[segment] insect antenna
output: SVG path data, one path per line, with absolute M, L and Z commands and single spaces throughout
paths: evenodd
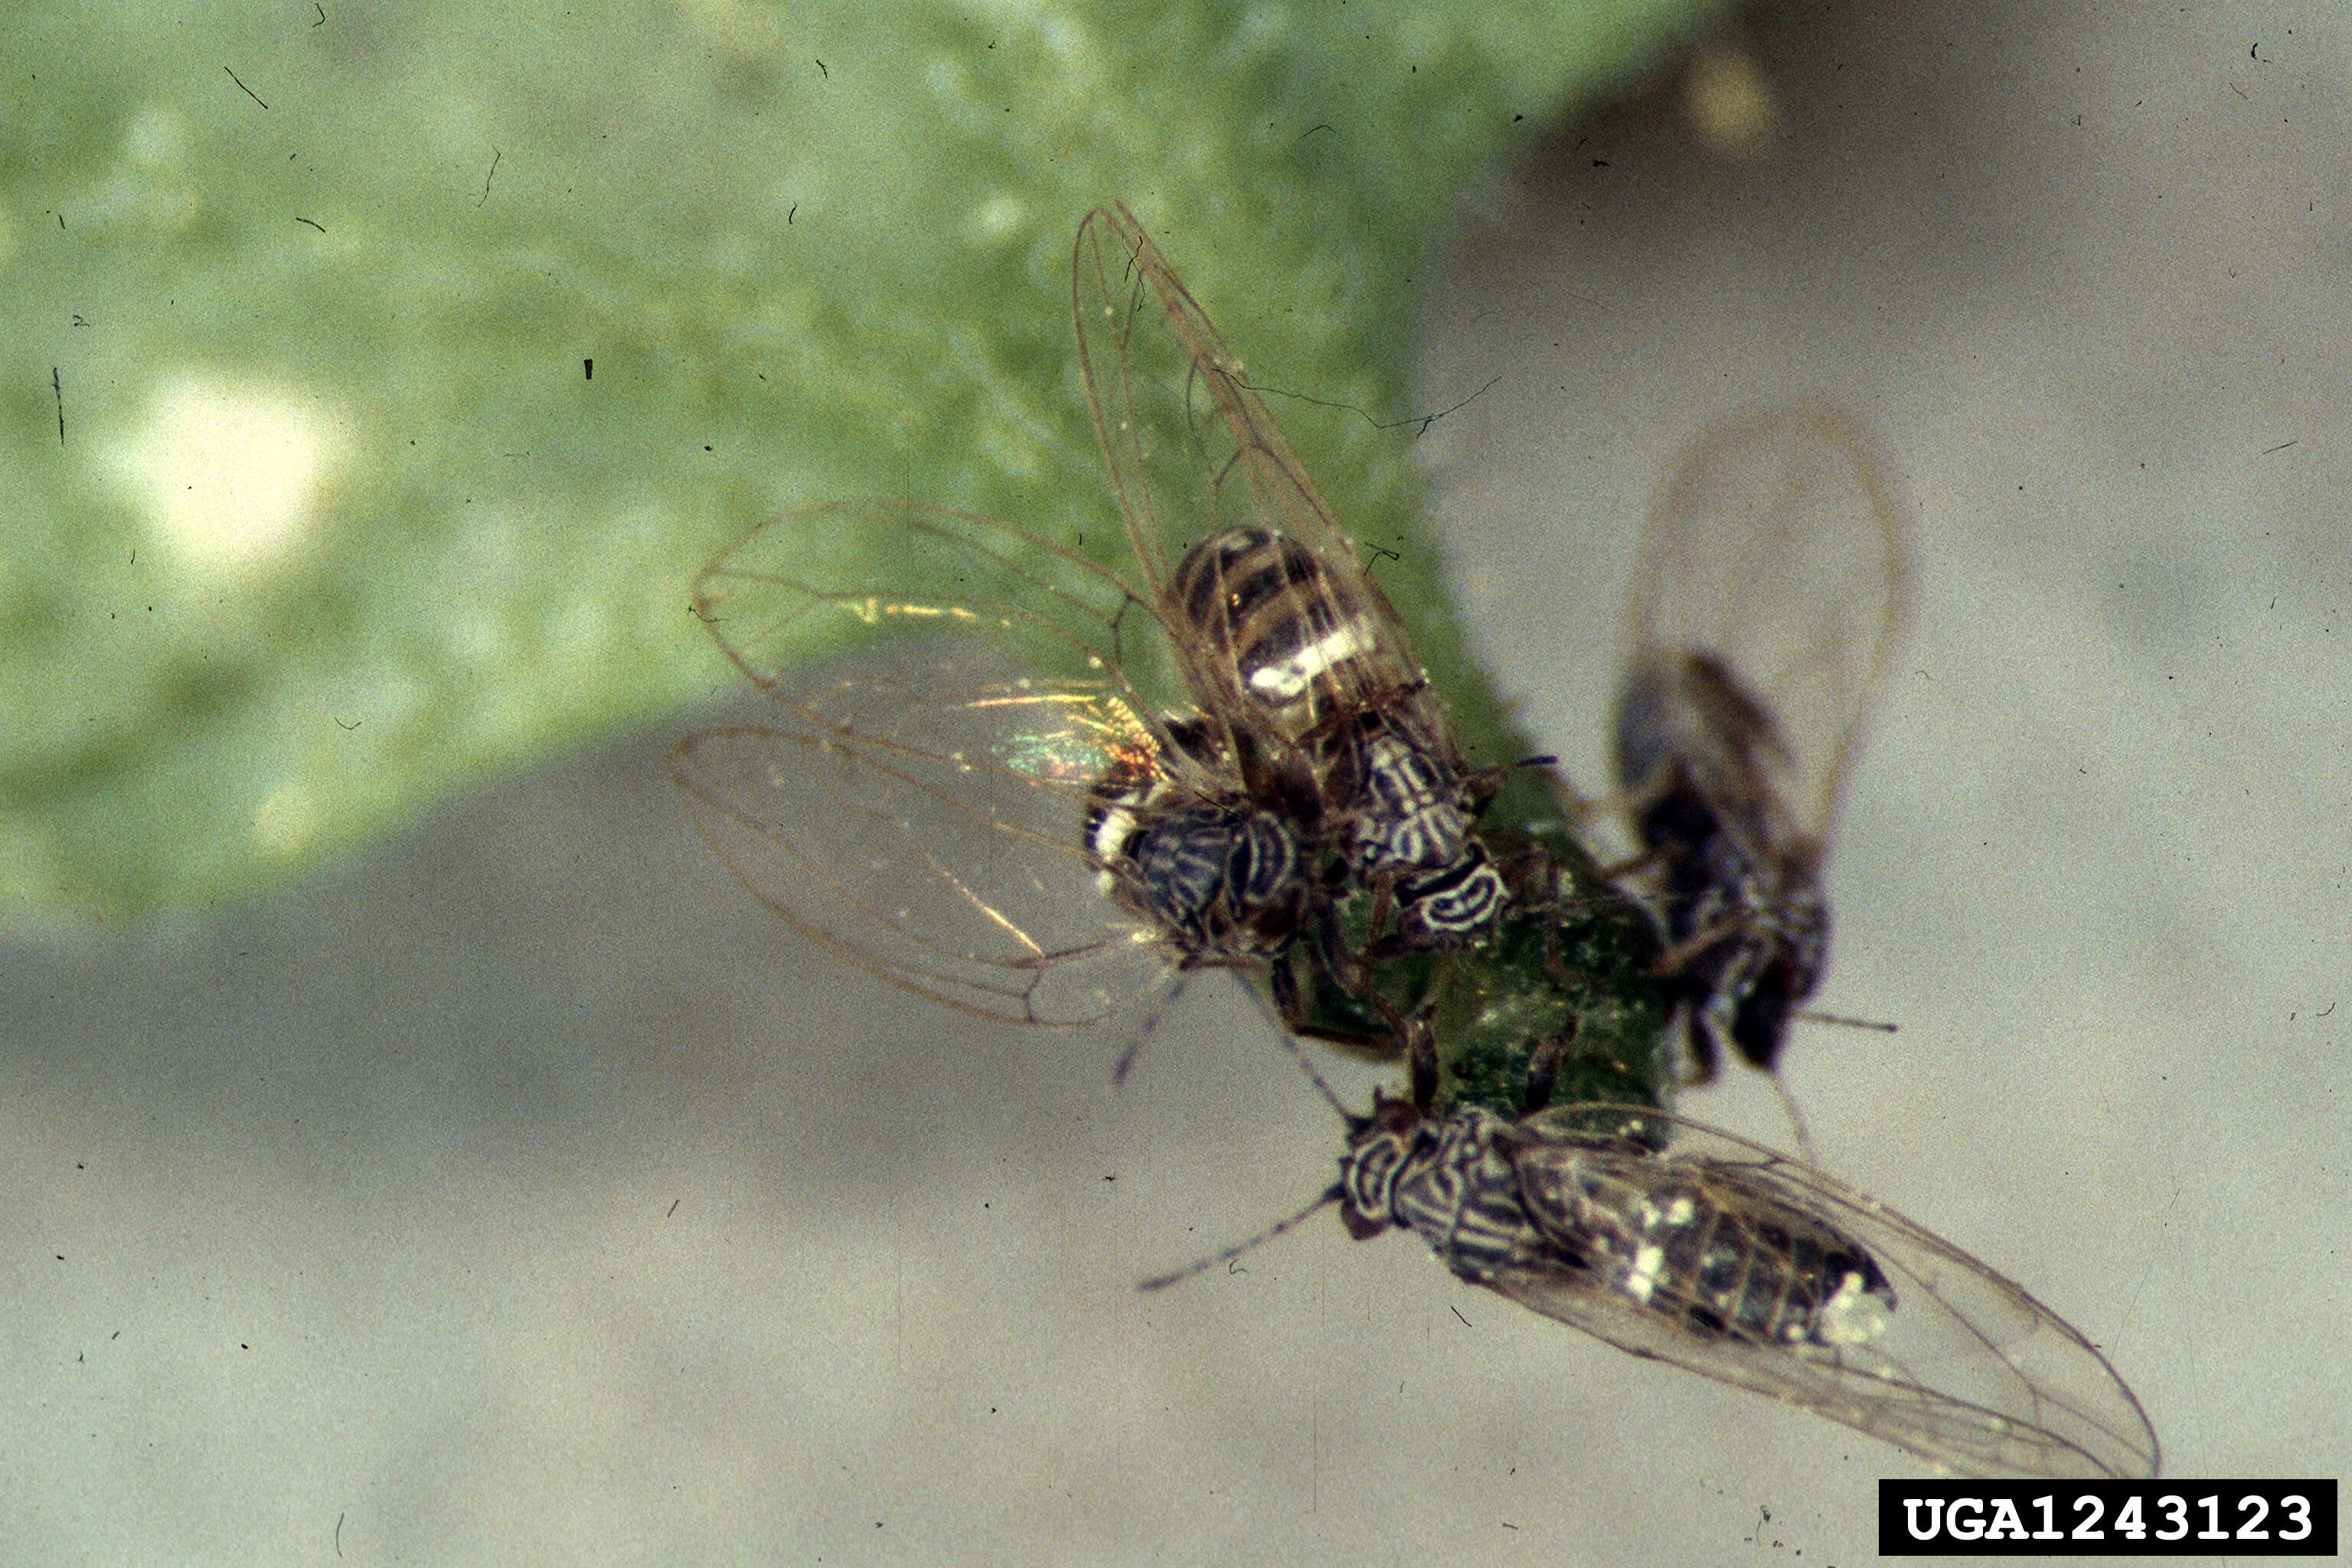
M 1182 995 L 1195 971 L 1186 969 L 1180 971 L 1175 981 L 1159 999 L 1139 1026 L 1116 1059 L 1113 1075 L 1114 1085 L 1123 1087 L 1143 1047 Z
M 1232 1259 L 1287 1232 L 1324 1208 L 1340 1200 L 1345 1194 L 1342 1185 L 1336 1182 L 1309 1205 L 1250 1238 L 1197 1260 L 1170 1273 L 1141 1281 L 1139 1289 L 1150 1292 L 1172 1286 Z
M 1570 809 L 1566 803 L 1572 795 L 1559 773 L 1559 758 L 1555 754 L 1528 755 L 1513 762 L 1480 770 L 1472 775 L 1475 789 L 1483 784 L 1488 795 L 1498 788 L 1505 778 L 1511 773 L 1523 768 L 1545 769 L 1551 779 L 1555 799 L 1562 805 L 1564 816 L 1570 814 Z
M 1818 1166 L 1820 1163 L 1818 1153 L 1811 1139 L 1809 1126 L 1799 1106 L 1780 1072 L 1776 1068 L 1768 1074 L 1788 1116 L 1801 1154 L 1807 1163 Z M 1841 1026 L 1892 1034 L 1899 1031 L 1896 1024 L 1805 1010 L 1794 1014 L 1795 1017 L 1814 1023 Z
M 1254 985 L 1244 985 L 1244 990 L 1265 1017 L 1277 1039 L 1318 1091 L 1352 1132 L 1366 1124 L 1367 1118 L 1350 1111 L 1309 1059 L 1293 1033 L 1290 1016 L 1299 1006 L 1295 980 L 1284 963 L 1276 963 L 1268 977 L 1275 1000 Z
M 1809 1022 L 1868 1030 L 1891 1034 L 1900 1032 L 1897 1023 L 1862 1018 L 1807 1009 L 1798 1012 L 1795 1016 Z
M 1809 1126 L 1800 1107 L 1779 1071 L 1773 1070 L 1768 1075 L 1781 1102 L 1795 1136 L 1800 1154 L 1807 1164 L 1819 1167 L 1818 1154 L 1811 1138 Z
M 1336 1092 L 1315 1067 L 1297 1039 L 1286 1032 L 1279 1032 L 1278 1037 L 1282 1044 L 1314 1086 L 1351 1131 L 1364 1124 L 1365 1118 L 1348 1110 Z
M 1307 1205 L 1249 1238 L 1166 1274 L 1140 1281 L 1139 1289 L 1148 1291 L 1161 1289 L 1194 1277 L 1277 1237 L 1345 1196 L 1345 1184 L 1336 1181 Z M 1319 1093 L 1346 1123 L 1351 1134 L 1367 1126 L 1369 1118 L 1349 1110 L 1298 1043 L 1273 1016 L 1266 998 L 1251 986 L 1250 994 L 1268 1010 L 1278 1039 Z

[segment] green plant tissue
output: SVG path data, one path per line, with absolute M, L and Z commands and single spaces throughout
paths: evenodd
M 1068 249 L 1086 208 L 1127 201 L 1263 380 L 1317 398 L 1281 409 L 1295 444 L 1349 526 L 1391 549 L 1416 537 L 1407 432 L 1327 405 L 1402 417 L 1415 277 L 1434 227 L 1472 171 L 1592 89 L 1646 62 L 1694 7 L 1685 0 L 1335 0 L 1323 4 L 706 0 L 583 6 L 300 0 L 235 5 L 58 2 L 9 6 L 0 32 L 0 895 L 15 927 L 206 905 L 247 894 L 406 821 L 450 789 L 723 689 L 732 676 L 687 607 L 692 574 L 723 542 L 782 510 L 856 494 L 938 501 L 1106 537 L 1112 520 L 1069 348 Z M 1443 679 L 1469 682 L 1424 543 L 1384 577 Z M 812 548 L 887 551 L 889 541 L 827 540 Z M 1496 723 L 1468 697 L 1465 730 Z

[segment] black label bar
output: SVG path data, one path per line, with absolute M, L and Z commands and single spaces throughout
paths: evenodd
M 2072 1555 L 2334 1556 L 2337 1552 L 2337 1480 L 2046 1481 L 1880 1481 L 1878 1552 L 1883 1555 L 2065 1556 Z

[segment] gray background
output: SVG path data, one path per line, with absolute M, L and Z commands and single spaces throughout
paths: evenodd
M 980 1028 L 814 955 L 745 898 L 684 826 L 648 735 L 506 784 L 314 889 L 182 935 L 6 956 L 0 1057 L 0 1535 L 12 1563 L 1150 1562 L 1851 1563 L 1869 1559 L 1875 1478 L 1919 1468 L 1822 1420 L 1620 1354 L 1448 1278 L 1407 1239 L 1351 1244 L 1328 1218 L 1165 1296 L 1132 1285 L 1282 1215 L 1328 1181 L 1338 1128 L 1244 1006 L 1198 985 L 1115 1090 L 1107 1043 Z M 1921 525 L 1920 605 L 1847 805 L 1832 876 L 1841 938 L 1826 1005 L 1900 1019 L 1899 1036 L 1808 1029 L 1788 1062 L 1826 1164 L 2021 1279 L 2104 1345 L 2150 1406 L 2179 1476 L 2342 1473 L 2352 1449 L 2352 1140 L 2347 1105 L 2347 486 L 2352 478 L 2352 157 L 2344 25 L 2328 10 L 2057 6 L 1990 14 L 1853 5 L 1759 34 L 1793 121 L 1779 158 L 1748 169 L 1706 156 L 1656 101 L 1597 118 L 1473 196 L 1438 268 L 1423 405 L 1492 388 L 1429 431 L 1444 530 L 1487 653 L 1538 736 L 1591 779 L 1633 537 L 1663 463 L 1702 422 L 1742 402 L 1819 389 L 1861 410 L 1896 456 Z M 1742 1074 L 1684 1109 L 1785 1142 L 1769 1090 Z

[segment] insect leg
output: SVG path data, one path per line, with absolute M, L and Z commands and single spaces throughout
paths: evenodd
M 1682 970 L 1701 953 L 1720 943 L 1743 934 L 1757 922 L 1760 912 L 1751 909 L 1736 909 L 1666 948 L 1651 963 L 1652 973 L 1663 976 L 1674 974 Z
M 1580 1027 L 1580 1018 L 1571 1016 L 1565 1031 L 1538 1044 L 1529 1058 L 1520 1109 L 1522 1116 L 1530 1115 L 1548 1107 L 1557 1087 L 1558 1070 L 1566 1048 Z
M 1409 1017 L 1396 1016 L 1395 1020 L 1407 1059 L 1411 1103 L 1425 1115 L 1433 1105 L 1441 1079 L 1441 1068 L 1434 1035 L 1425 1012 Z M 1394 1013 L 1382 999 L 1383 1010 Z

